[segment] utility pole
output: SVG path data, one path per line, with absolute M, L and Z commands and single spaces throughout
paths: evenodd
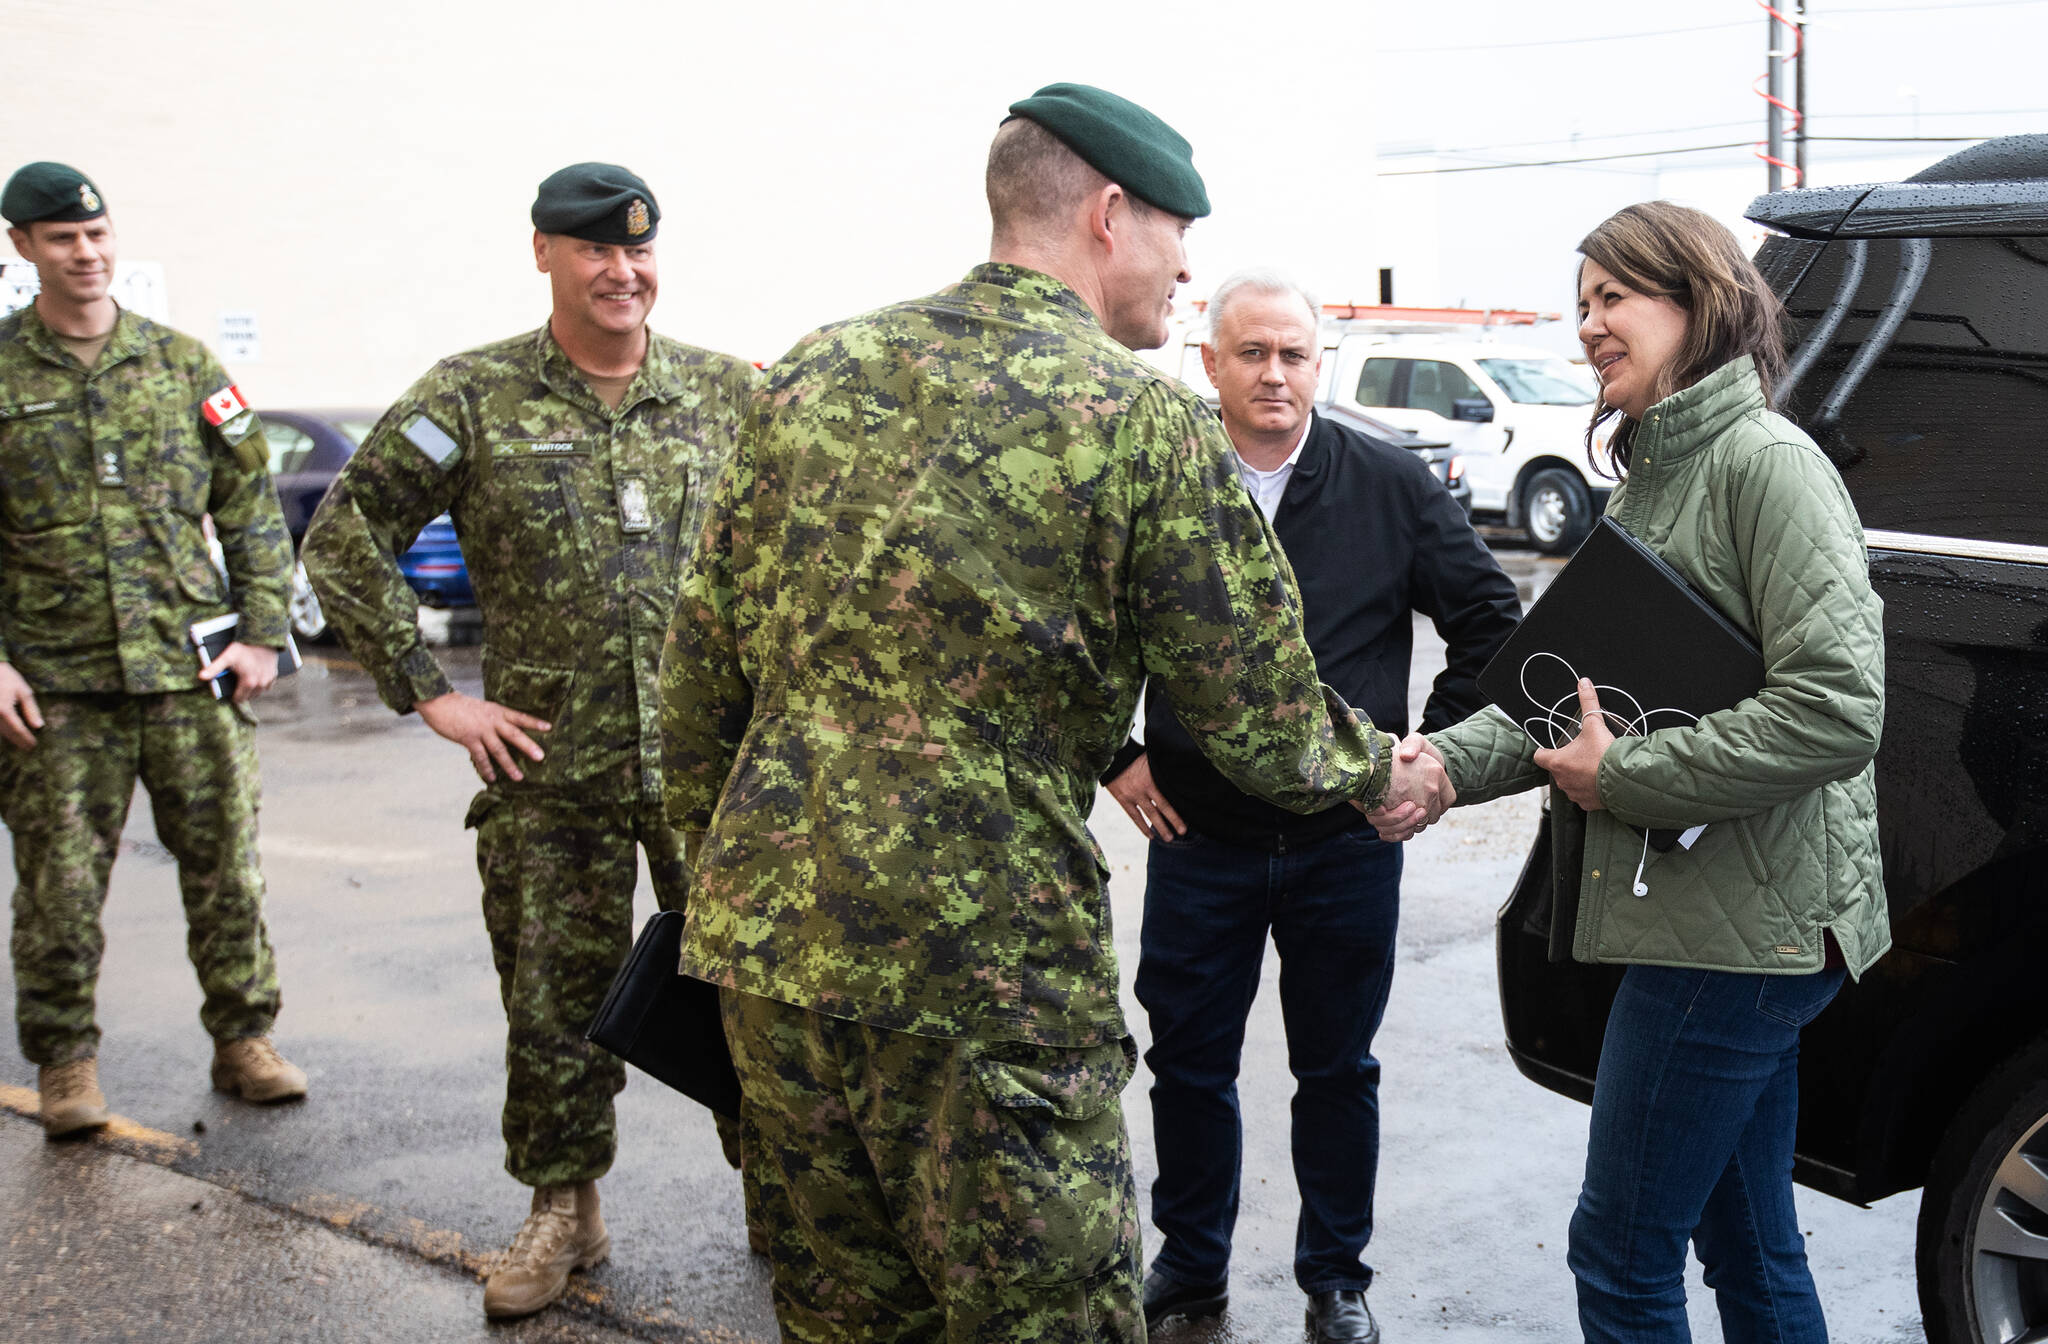
M 1796 122 L 1795 168 L 1797 185 L 1806 186 L 1808 164 L 1807 151 L 1809 132 L 1807 121 L 1806 75 L 1807 71 L 1809 34 L 1806 22 L 1807 0 L 1796 0 L 1795 11 L 1798 56 L 1796 61 L 1794 99 Z
M 1767 67 L 1766 76 L 1767 144 L 1766 154 L 1768 191 L 1777 193 L 1782 187 L 1784 155 L 1783 130 L 1783 64 L 1778 44 L 1780 23 L 1777 13 L 1767 10 Z

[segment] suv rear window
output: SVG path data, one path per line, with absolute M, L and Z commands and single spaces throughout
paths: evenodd
M 1812 353 L 1796 343 L 1784 409 L 1835 459 L 1867 528 L 2019 544 L 2048 545 L 2048 519 L 2030 506 L 2033 495 L 2013 483 L 2039 475 L 2042 429 L 2048 422 L 2048 299 L 2048 238 L 1943 237 L 1836 241 L 1822 248 L 1787 299 L 1795 343 L 1818 332 L 1826 343 Z M 1764 251 L 1786 253 L 1812 246 L 1773 238 Z

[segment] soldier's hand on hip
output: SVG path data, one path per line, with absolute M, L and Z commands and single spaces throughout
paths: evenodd
M 513 754 L 515 750 L 534 761 L 544 760 L 544 753 L 526 732 L 548 732 L 552 725 L 535 717 L 497 703 L 454 692 L 414 703 L 414 707 L 432 731 L 464 747 L 482 780 L 493 782 L 499 769 L 515 782 L 524 779 Z
M 279 651 L 236 641 L 227 645 L 213 661 L 202 666 L 197 676 L 200 681 L 212 680 L 224 671 L 233 671 L 237 680 L 233 700 L 236 704 L 246 703 L 266 691 L 276 681 Z
M 1187 828 L 1172 807 L 1157 790 L 1147 755 L 1142 754 L 1104 787 L 1143 833 L 1159 839 L 1172 839 L 1184 834 Z
M 31 750 L 35 745 L 34 730 L 41 729 L 44 725 L 33 691 L 10 662 L 0 662 L 0 739 L 21 750 Z

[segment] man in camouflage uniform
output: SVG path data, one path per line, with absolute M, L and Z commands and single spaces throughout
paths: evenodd
M 485 786 L 471 804 L 486 918 L 509 1025 L 503 1129 L 510 1175 L 534 1188 L 530 1215 L 485 1289 L 484 1310 L 494 1318 L 531 1314 L 561 1295 L 571 1269 L 597 1264 L 609 1251 L 595 1187 L 616 1153 L 612 1098 L 624 1085 L 623 1064 L 582 1038 L 629 946 L 638 848 L 645 848 L 661 907 L 681 908 L 689 877 L 679 837 L 662 820 L 656 707 L 659 651 L 673 603 L 680 556 L 694 540 L 757 375 L 748 363 L 654 335 L 646 324 L 657 293 L 655 197 L 637 176 L 610 164 L 577 164 L 543 181 L 532 212 L 536 266 L 550 277 L 553 314 L 541 329 L 442 361 L 392 407 L 342 472 L 311 523 L 302 555 L 327 614 L 395 711 L 417 710 L 433 730 L 466 748 Z M 483 700 L 456 692 L 419 636 L 416 601 L 395 560 L 426 522 L 451 513 L 483 614 Z
M 262 917 L 263 883 L 257 856 L 258 767 L 248 702 L 272 684 L 286 636 L 284 595 L 291 557 L 260 425 L 216 359 L 198 341 L 119 308 L 110 295 L 116 241 L 102 196 L 76 169 L 44 161 L 16 171 L 0 196 L 13 248 L 38 268 L 41 290 L 33 305 L 0 320 L 0 816 L 11 831 L 16 872 L 12 948 L 20 1048 L 39 1068 L 40 1118 L 51 1137 L 100 1126 L 109 1119 L 97 1078 L 94 1004 L 108 878 L 138 777 L 149 793 L 159 839 L 177 860 L 192 961 L 205 993 L 200 1020 L 216 1043 L 213 1084 L 250 1101 L 303 1097 L 306 1075 L 279 1057 L 267 1038 L 280 1003 L 276 965 Z M 236 611 L 238 640 L 201 668 L 189 626 Z M 226 580 L 213 563 L 201 524 L 211 514 L 226 562 Z M 237 678 L 231 700 L 203 684 L 225 670 Z
M 951 288 L 814 332 L 771 371 L 684 582 L 663 670 L 665 773 L 670 819 L 702 846 L 682 958 L 686 971 L 721 985 L 771 1243 L 777 1315 L 789 1340 L 1142 1340 L 1136 1203 L 1119 1097 L 1135 1058 L 1120 1008 L 1103 857 L 1083 825 L 1100 774 L 1126 733 L 1145 676 L 1163 679 L 1176 709 L 1234 783 L 1300 811 L 1351 800 L 1441 809 L 1441 775 L 1396 761 L 1391 743 L 1318 683 L 1287 564 L 1237 478 L 1219 425 L 1198 400 L 1129 353 L 1164 341 L 1172 291 L 1186 279 L 1182 232 L 1209 207 L 1185 141 L 1144 109 L 1087 86 L 1053 85 L 1013 107 L 990 152 L 993 258 Z

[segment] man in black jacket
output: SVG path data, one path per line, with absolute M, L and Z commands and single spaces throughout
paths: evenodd
M 1147 688 L 1144 745 L 1128 744 L 1107 772 L 1108 790 L 1152 840 L 1136 993 L 1151 1021 L 1152 1110 L 1160 1174 L 1153 1187 L 1153 1219 L 1166 1239 L 1143 1288 L 1148 1325 L 1174 1314 L 1211 1315 L 1224 1307 L 1242 1140 L 1235 1076 L 1268 931 L 1282 958 L 1281 998 L 1295 1092 L 1292 1153 L 1301 1202 L 1294 1261 L 1315 1341 L 1376 1341 L 1379 1333 L 1365 1302 L 1378 1144 L 1378 1063 L 1370 1053 L 1393 971 L 1401 857 L 1351 806 L 1298 816 L 1240 792 L 1209 764 L 1156 687 Z M 1413 611 L 1428 615 L 1447 644 L 1447 666 L 1436 680 L 1420 724 L 1424 732 L 1462 720 L 1484 705 L 1475 678 L 1519 619 L 1518 596 L 1449 493 L 1417 456 L 1311 413 L 1321 354 L 1316 301 L 1276 274 L 1250 271 L 1228 279 L 1214 295 L 1203 359 L 1245 482 L 1279 537 L 1301 587 L 1307 637 L 1323 681 L 1385 729 L 1406 734 Z

